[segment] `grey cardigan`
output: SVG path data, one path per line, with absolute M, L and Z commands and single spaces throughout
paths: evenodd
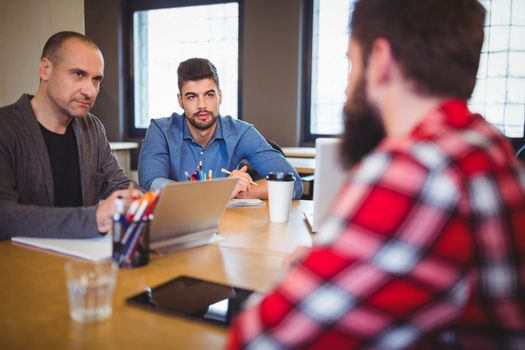
M 76 118 L 72 121 L 78 146 L 83 207 L 54 208 L 54 193 L 52 172 L 46 145 L 41 131 L 30 103 L 32 96 L 23 95 L 15 104 L 0 108 L 0 240 L 16 236 L 75 238 L 85 238 L 99 235 L 96 225 L 95 207 L 101 199 L 105 198 L 115 190 L 127 187 L 130 181 L 125 175 L 112 154 L 101 122 L 94 116 L 90 114 L 83 118 Z

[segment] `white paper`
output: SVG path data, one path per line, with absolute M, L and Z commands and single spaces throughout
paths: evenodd
M 236 207 L 262 207 L 264 206 L 264 202 L 262 200 L 258 199 L 233 199 L 228 202 L 227 207 L 231 207 L 229 208 Z
M 25 244 L 35 247 L 44 249 L 89 260 L 94 261 L 98 261 L 111 258 L 112 250 L 112 243 L 111 234 L 105 235 L 107 236 L 85 239 L 67 239 L 45 238 L 19 237 L 13 237 L 11 240 L 18 243 Z

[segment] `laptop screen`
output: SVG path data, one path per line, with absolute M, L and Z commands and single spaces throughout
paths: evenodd
M 337 138 L 316 138 L 316 162 L 314 176 L 314 184 L 313 199 L 314 203 L 313 216 L 313 223 L 309 223 L 313 232 L 317 232 L 322 222 L 326 217 L 332 204 L 336 197 L 345 177 L 345 173 L 340 156 L 341 139 Z
M 179 244 L 189 240 L 203 239 L 217 233 L 218 224 L 237 181 L 237 178 L 221 178 L 210 181 L 184 182 L 176 182 L 165 186 L 161 193 L 157 204 L 154 210 L 154 218 L 150 227 L 150 236 L 151 248 L 155 250 L 170 244 Z

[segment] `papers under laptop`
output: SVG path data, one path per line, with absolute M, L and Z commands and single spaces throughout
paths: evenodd
M 345 171 L 342 166 L 340 158 L 340 149 L 341 139 L 333 138 L 316 138 L 316 159 L 314 175 L 313 198 L 313 212 L 305 211 L 304 215 L 309 225 L 312 232 L 318 232 L 323 221 L 326 217 L 331 206 L 345 178 Z
M 154 210 L 154 218 L 150 225 L 150 248 L 160 253 L 198 246 L 210 243 L 217 238 L 218 224 L 237 181 L 233 178 L 222 178 L 209 181 L 187 182 L 178 182 L 170 184 L 164 187 Z

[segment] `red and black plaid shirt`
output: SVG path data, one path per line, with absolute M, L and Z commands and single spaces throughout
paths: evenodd
M 229 348 L 272 349 L 288 348 L 339 349 L 369 348 L 374 349 L 437 348 L 472 349 L 525 349 L 525 176 L 505 138 L 480 117 L 469 113 L 465 102 L 453 100 L 430 113 L 406 138 L 386 139 L 378 148 L 353 169 L 310 253 L 258 305 L 243 312 L 235 321 L 229 341 Z

